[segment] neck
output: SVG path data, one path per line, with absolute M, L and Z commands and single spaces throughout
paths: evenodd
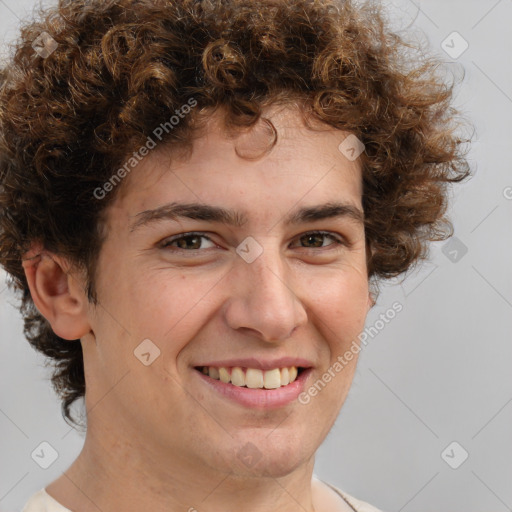
M 96 436 L 94 428 L 90 424 L 82 452 L 70 468 L 57 480 L 47 487 L 48 493 L 68 509 L 84 512 L 103 510 L 122 510 L 126 512 L 149 510 L 153 512 L 213 512 L 229 510 L 243 510 L 249 512 L 295 512 L 299 509 L 308 512 L 314 512 L 312 493 L 313 456 L 285 476 L 275 477 L 265 468 L 243 474 L 230 471 L 218 471 L 175 451 L 171 455 L 160 448 L 143 446 L 136 441 L 137 437 L 126 430 L 114 432 L 101 428 L 101 436 Z

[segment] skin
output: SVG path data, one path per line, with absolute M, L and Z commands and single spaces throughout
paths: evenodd
M 356 367 L 357 355 L 307 406 L 296 401 L 278 409 L 251 409 L 228 400 L 206 386 L 192 367 L 208 361 L 239 357 L 275 358 L 292 355 L 310 360 L 314 368 L 306 384 L 306 390 L 347 350 L 362 330 L 371 303 L 368 285 L 363 222 L 344 216 L 286 226 L 283 217 L 300 207 L 341 201 L 362 211 L 362 186 L 360 162 L 347 160 L 337 148 L 348 134 L 323 125 L 323 131 L 308 130 L 295 107 L 272 107 L 264 112 L 278 130 L 278 145 L 256 161 L 237 157 L 234 147 L 251 146 L 250 136 L 227 138 L 221 127 L 219 110 L 209 120 L 204 134 L 196 140 L 189 158 L 171 160 L 166 148 L 156 148 L 138 164 L 123 184 L 122 192 L 107 210 L 107 237 L 100 253 L 97 280 L 99 306 L 88 304 L 82 279 L 61 256 L 44 253 L 24 264 L 34 303 L 61 338 L 81 340 L 84 356 L 88 426 L 83 450 L 72 466 L 47 488 L 47 492 L 66 507 L 76 511 L 219 511 L 281 512 L 349 510 L 340 497 L 312 477 L 315 453 L 331 428 L 348 393 Z M 202 220 L 166 219 L 129 231 L 138 213 L 173 202 L 198 202 L 244 211 L 248 220 L 240 227 Z M 143 339 L 150 339 L 161 350 L 160 356 L 147 367 L 132 353 Z M 250 265 L 235 250 L 250 235 L 264 250 Z M 193 231 L 205 232 L 209 239 L 185 239 L 189 245 L 162 246 L 170 237 Z M 261 457 L 249 468 L 238 455 L 250 441 Z M 326 231 L 345 240 L 341 245 L 328 235 L 312 241 L 304 234 L 314 230 Z M 260 144 L 259 135 L 254 135 L 253 146 Z

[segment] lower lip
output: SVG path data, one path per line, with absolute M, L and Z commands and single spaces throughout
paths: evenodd
M 236 386 L 210 377 L 195 369 L 194 370 L 202 380 L 214 390 L 224 396 L 241 405 L 252 408 L 267 409 L 273 409 L 285 406 L 298 399 L 305 386 L 305 382 L 313 369 L 311 368 L 304 369 L 294 382 L 276 389 L 254 389 Z

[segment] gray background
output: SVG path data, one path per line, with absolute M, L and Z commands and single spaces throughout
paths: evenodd
M 336 424 L 317 454 L 316 475 L 387 511 L 483 512 L 512 510 L 512 362 L 512 290 L 512 232 L 512 177 L 510 160 L 512 104 L 511 36 L 512 0 L 489 1 L 466 0 L 417 2 L 398 0 L 386 2 L 398 29 L 413 30 L 448 62 L 454 62 L 467 73 L 458 91 L 456 105 L 475 122 L 477 132 L 469 157 L 475 174 L 472 180 L 454 189 L 451 215 L 459 245 L 433 244 L 430 260 L 404 280 L 386 284 L 366 324 L 370 327 L 397 299 L 405 308 L 363 349 L 354 384 Z M 5 275 L 0 272 L 0 374 L 3 378 L 0 393 L 0 512 L 20 510 L 28 496 L 54 479 L 70 465 L 81 449 L 84 439 L 62 420 L 58 402 L 49 385 L 43 359 L 34 352 L 22 336 L 22 323 L 9 291 L 3 290 Z M 33 0 L 0 0 L 0 49 L 5 55 L 7 42 L 15 36 L 19 20 L 32 10 Z M 43 470 L 33 461 L 30 454 L 43 441 L 48 441 L 60 455 L 50 468 Z M 470 44 L 468 50 L 453 60 L 442 50 L 442 42 L 455 30 Z M 469 456 L 457 469 L 451 468 L 462 461 L 465 449 Z M 441 454 L 454 441 L 460 444 L 454 449 Z

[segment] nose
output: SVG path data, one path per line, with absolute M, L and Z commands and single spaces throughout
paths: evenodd
M 240 258 L 236 263 L 236 268 L 226 277 L 229 281 L 230 297 L 225 305 L 225 319 L 231 328 L 257 337 L 266 342 L 277 342 L 289 338 L 296 329 L 307 323 L 307 312 L 294 287 L 299 284 L 291 278 L 291 271 L 283 261 L 277 249 L 273 252 L 268 249 L 252 263 L 248 263 Z

